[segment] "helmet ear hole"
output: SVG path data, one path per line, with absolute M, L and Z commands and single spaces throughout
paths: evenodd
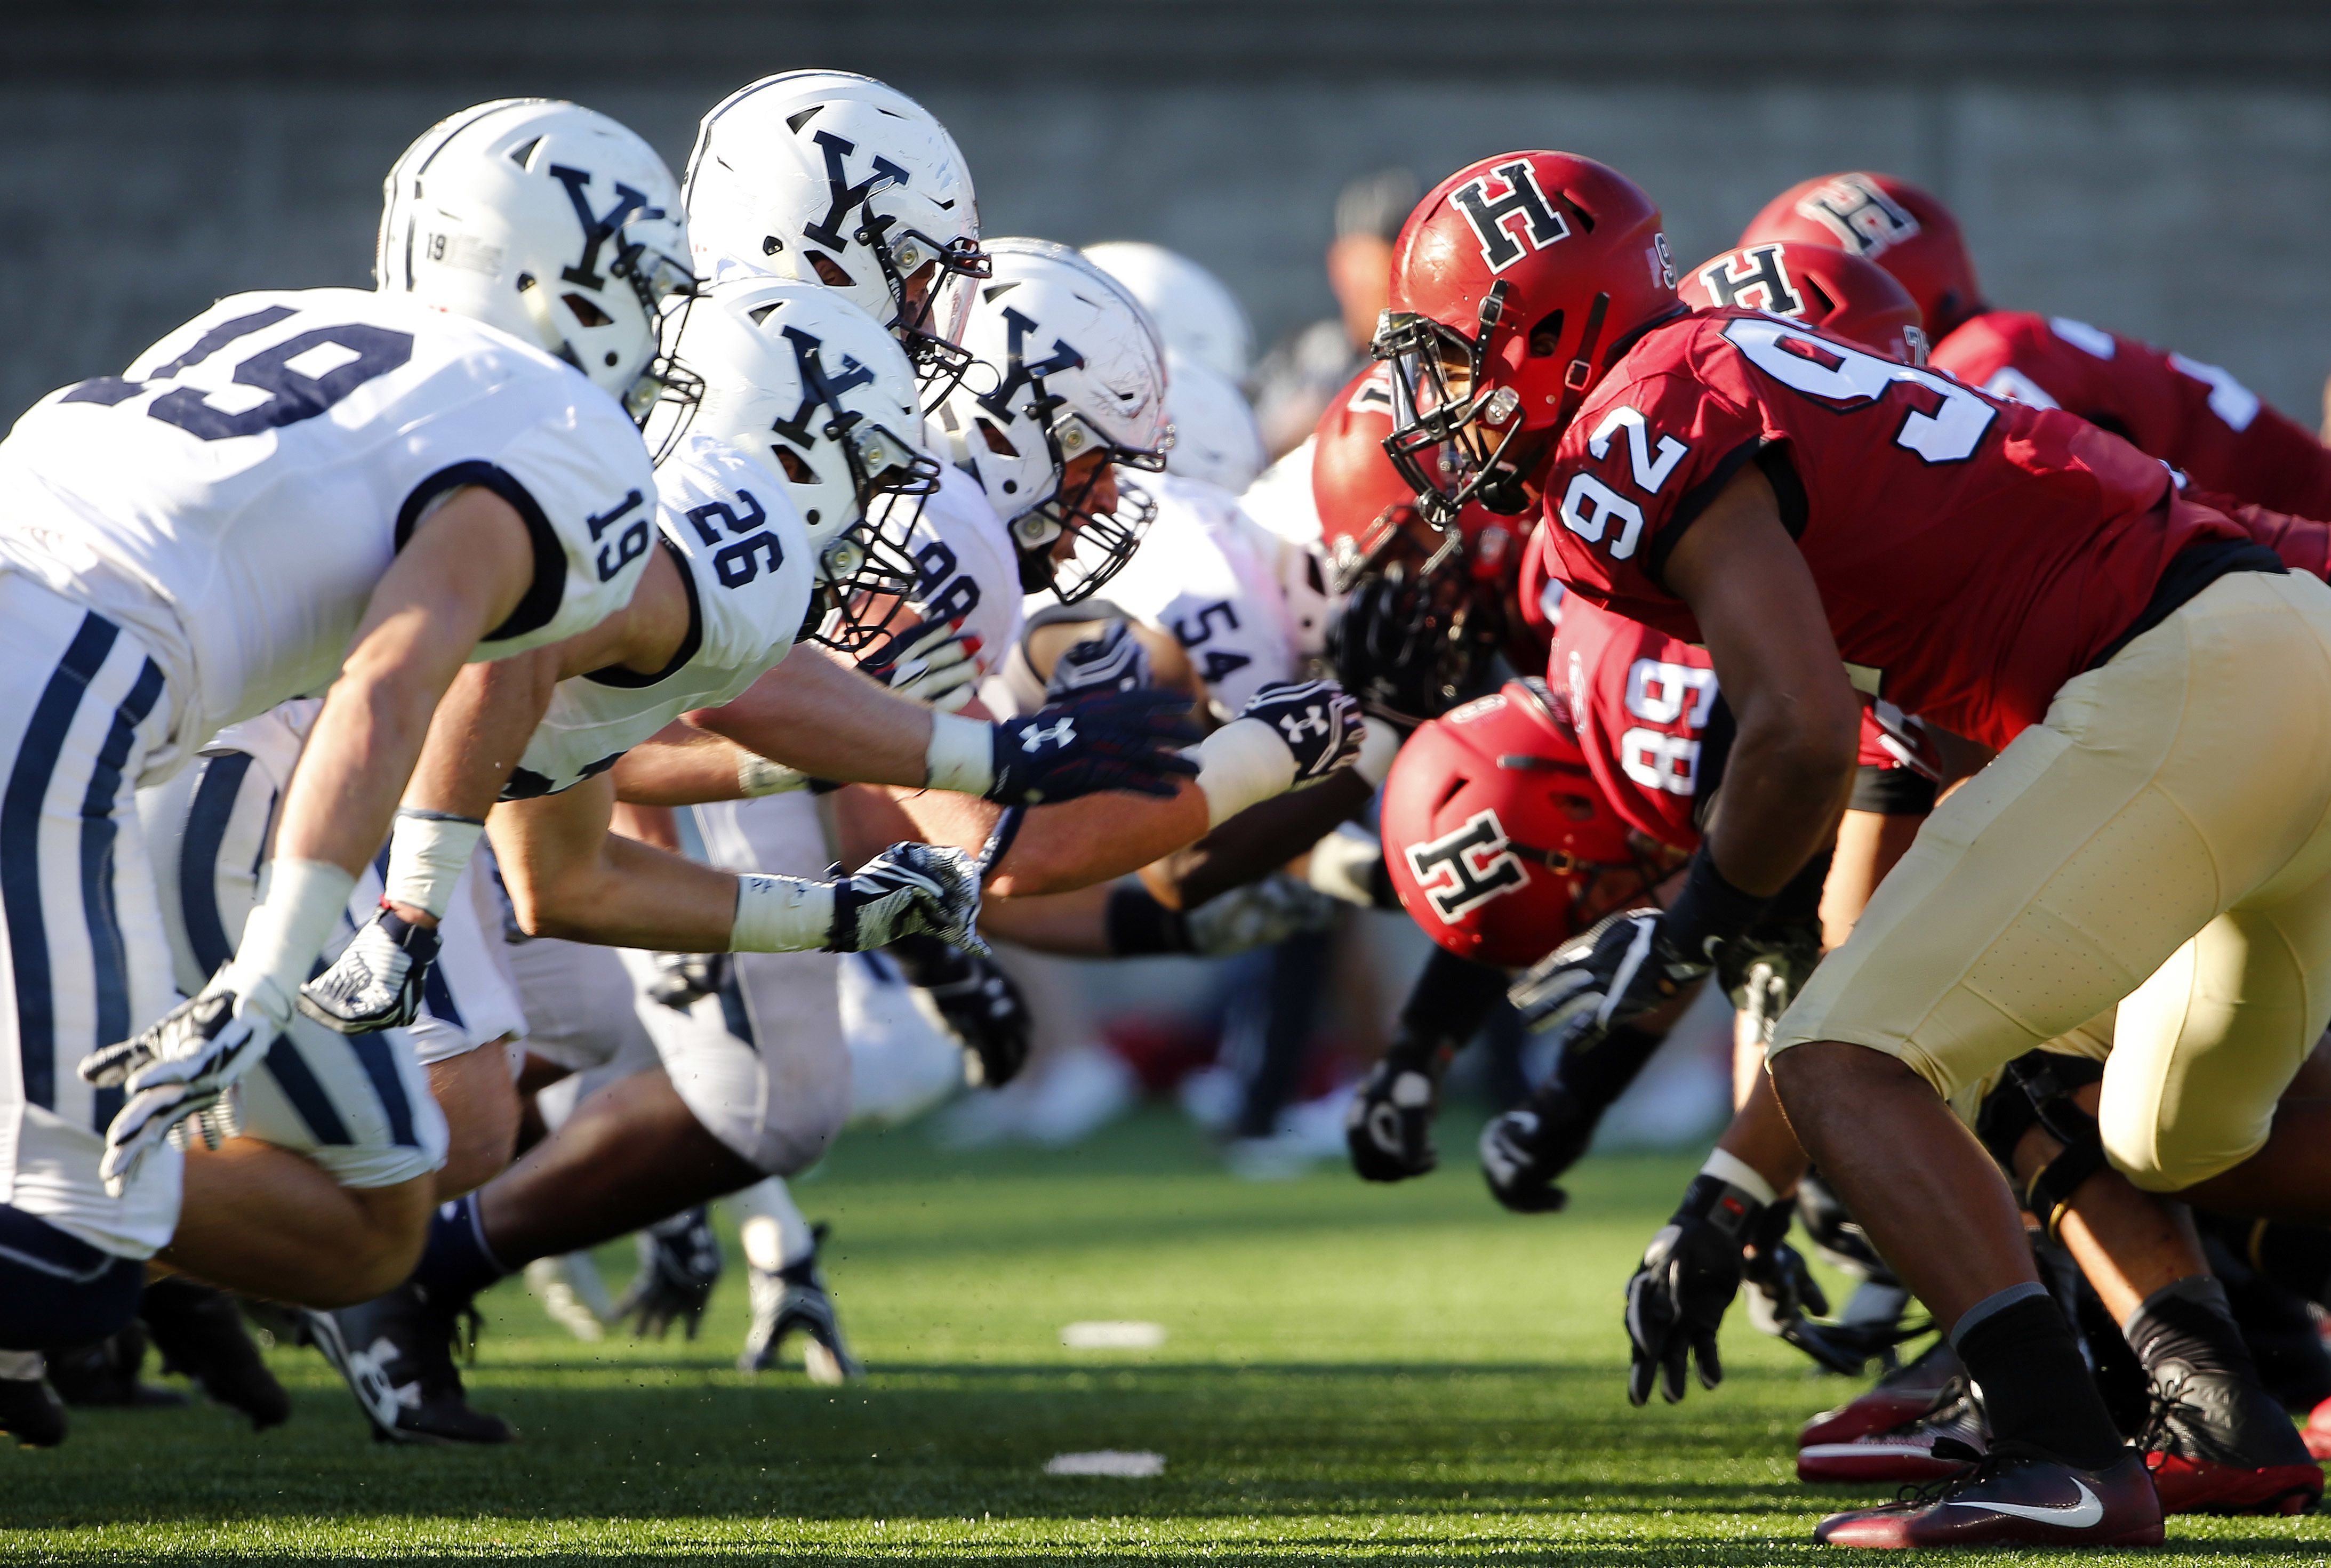
M 1553 357 L 1558 352 L 1564 320 L 1564 311 L 1558 309 L 1549 312 L 1532 327 L 1527 336 L 1528 354 L 1533 358 Z
M 1799 279 L 1800 287 L 1814 300 L 1819 311 L 1818 319 L 1824 319 L 1839 311 L 1839 304 L 1816 279 L 1808 276 Z
M 985 443 L 991 451 L 1007 457 L 1016 457 L 1020 455 L 1016 448 L 999 427 L 987 419 L 980 418 L 975 421 Z
M 847 289 L 853 286 L 854 280 L 851 273 L 832 258 L 821 252 L 812 251 L 807 252 L 812 268 L 825 285 L 838 289 Z
M 1596 227 L 1596 217 L 1580 200 L 1575 193 L 1565 190 L 1561 193 L 1564 200 L 1585 233 L 1591 234 Z
M 814 483 L 816 476 L 805 461 L 790 448 L 779 443 L 772 443 L 770 451 L 790 481 L 796 484 L 808 485 Z
M 594 302 L 580 294 L 570 292 L 563 296 L 563 302 L 583 326 L 595 328 L 614 325 L 614 319 Z

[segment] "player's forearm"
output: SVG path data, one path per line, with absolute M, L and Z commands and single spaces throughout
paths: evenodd
M 1346 770 L 1313 788 L 1280 795 L 1242 812 L 1192 843 L 1174 850 L 1142 870 L 1143 883 L 1158 900 L 1173 909 L 1194 909 L 1223 892 L 1256 879 L 1300 855 L 1365 806 L 1374 788 L 1355 770 Z
M 460 666 L 458 659 L 442 660 L 428 648 L 410 644 L 401 625 L 383 630 L 352 653 L 328 697 L 288 788 L 273 852 L 277 860 L 323 861 L 359 875 L 386 839 L 401 794 L 423 750 L 439 696 Z
M 619 801 L 647 807 L 674 807 L 746 798 L 743 773 L 752 765 L 756 755 L 719 736 L 677 720 L 642 745 L 631 748 L 610 773 Z
M 1739 1110 L 1718 1140 L 1717 1147 L 1748 1164 L 1779 1196 L 1792 1193 L 1811 1164 L 1784 1116 L 1768 1073 L 1759 1072 Z
M 687 722 L 814 777 L 919 788 L 928 776 L 932 717 L 929 708 L 891 691 L 844 661 L 813 646 L 804 646 L 764 675 L 738 698 L 722 708 L 690 714 Z
M 597 854 L 571 861 L 528 854 L 500 832 L 496 838 L 499 862 L 519 926 L 529 935 L 603 945 L 686 952 L 717 952 L 728 950 L 736 918 L 737 878 L 623 837 L 608 836 Z
M 1805 723 L 1795 711 L 1775 711 L 1782 704 L 1767 701 L 1754 715 L 1743 714 L 1707 845 L 1718 869 L 1734 886 L 1759 897 L 1778 893 L 1834 836 L 1853 777 L 1855 729 L 1850 725 Z
M 984 904 L 981 923 L 983 933 L 1037 951 L 1062 956 L 1104 958 L 1115 955 L 1108 936 L 1107 912 L 1116 885 L 1105 882 L 1060 895 L 989 900 Z
M 1206 833 L 1210 813 L 1206 797 L 1195 783 L 1185 779 L 1170 799 L 1111 792 L 1055 805 L 1031 808 L 988 879 L 988 889 L 1000 898 L 1065 892 L 1126 876 Z
M 507 784 L 547 708 L 557 679 L 558 651 L 554 646 L 498 661 L 466 665 L 456 676 L 435 708 L 426 743 L 402 796 L 402 806 L 482 820 Z

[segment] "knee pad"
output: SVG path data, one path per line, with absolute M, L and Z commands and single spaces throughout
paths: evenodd
M 2097 1119 L 2079 1107 L 2074 1097 L 2079 1089 L 2101 1079 L 2103 1065 L 2089 1059 L 2035 1050 L 2010 1062 L 2000 1082 L 1981 1106 L 1976 1123 L 1977 1135 L 2014 1185 L 2025 1208 L 2041 1221 L 2050 1239 L 2055 1239 L 2069 1199 L 2081 1184 L 2108 1164 Z M 2036 1126 L 2061 1145 L 2060 1151 L 2025 1183 L 2015 1176 L 2014 1153 L 2023 1136 Z

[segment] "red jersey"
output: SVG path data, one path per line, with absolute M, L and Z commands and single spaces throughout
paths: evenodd
M 1782 318 L 1731 309 L 1699 312 L 1647 333 L 1591 393 L 1560 442 L 1546 474 L 1545 533 L 1551 567 L 1575 592 L 1689 642 L 1703 641 L 1689 610 L 1663 585 L 1660 568 L 1686 527 L 1746 462 L 1775 447 L 1785 461 L 1770 467 L 1784 520 L 1797 539 L 1856 689 L 1990 746 L 2002 747 L 2044 713 L 2056 690 L 2138 620 L 2171 560 L 2190 543 L 2248 536 L 2222 515 L 2175 496 L 2164 466 L 2078 417 L 1984 395 L 1944 374 L 1881 358 Z
M 2331 581 L 2331 524 L 2290 516 L 2189 486 L 2183 492 L 2188 499 L 2221 512 L 2247 530 L 2254 541 L 2272 549 L 2289 569 Z
M 2302 517 L 2331 518 L 2331 452 L 2310 432 L 2270 407 L 2227 372 L 2069 318 L 1994 310 L 1965 322 L 1932 350 L 1930 364 L 1973 385 L 2040 407 L 2060 408 L 2094 423 L 2186 473 L 2202 489 Z
M 1575 594 L 1565 601 L 1546 676 L 1553 689 L 1566 694 L 1575 735 L 1600 794 L 1628 825 L 1672 848 L 1689 852 L 1701 837 L 1695 818 L 1705 731 L 1719 698 L 1715 671 L 1706 651 L 1620 616 Z

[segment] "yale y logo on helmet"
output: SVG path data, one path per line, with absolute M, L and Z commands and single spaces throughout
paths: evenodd
M 687 385 L 686 375 L 657 351 L 668 303 L 694 289 L 677 181 L 642 138 L 604 115 L 571 103 L 547 100 L 505 100 L 480 105 L 442 121 L 409 147 L 387 176 L 376 260 L 376 286 L 486 323 L 567 361 L 642 420 L 661 391 Z

